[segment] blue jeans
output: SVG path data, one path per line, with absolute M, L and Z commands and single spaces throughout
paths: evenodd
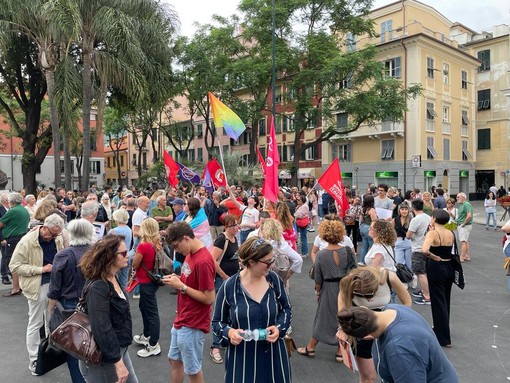
M 248 235 L 255 229 L 249 229 L 244 231 L 242 230 L 239 232 L 240 236 L 240 245 L 244 243 L 248 237 Z
M 71 377 L 73 383 L 86 383 L 86 382 L 80 370 L 79 365 L 79 360 L 67 354 L 67 364 Z M 61 299 L 59 300 L 62 305 L 65 309 L 75 309 L 78 302 L 77 298 L 73 299 Z
M 359 261 L 363 263 L 365 263 L 365 257 L 368 251 L 373 244 L 373 239 L 368 235 L 369 227 L 371 226 L 363 223 L 360 226 L 360 233 L 362 241 L 361 248 L 359 255 Z
M 156 294 L 159 287 L 157 284 L 151 282 L 149 283 L 140 283 L 140 293 L 139 308 L 142 316 L 143 326 L 143 335 L 150 338 L 149 344 L 153 346 L 158 343 L 160 336 L 160 321 L 157 301 Z
M 307 232 L 307 227 L 302 228 L 298 227 L 297 228 L 298 234 L 300 238 L 301 249 L 301 253 L 303 256 L 307 256 L 308 254 Z
M 97 365 L 93 365 L 80 361 L 79 364 L 84 377 L 88 383 L 110 383 L 118 381 L 114 363 L 102 363 Z M 126 383 L 138 383 L 138 379 L 133 367 L 127 348 L 120 348 L 122 359 L 129 374 Z
M 497 228 L 496 217 L 496 213 L 494 212 L 486 212 L 486 222 L 485 227 L 487 228 L 489 227 L 491 216 L 493 220 L 493 224 L 492 228 L 495 229 Z
M 412 247 L 411 240 L 406 238 L 404 239 L 398 238 L 395 247 L 395 259 L 397 263 L 407 264 L 405 265 L 411 270 L 412 268 Z

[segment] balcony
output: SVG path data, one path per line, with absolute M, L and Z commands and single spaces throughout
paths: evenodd
M 371 139 L 387 138 L 389 136 L 394 137 L 398 136 L 403 137 L 404 135 L 404 126 L 402 122 L 391 122 L 387 121 L 381 123 L 369 126 L 367 125 L 363 125 L 357 130 L 346 135 L 342 135 L 338 134 L 333 136 L 330 140 L 332 141 L 341 140 L 352 140 L 359 137 L 367 137 Z
M 451 132 L 451 123 L 447 122 L 443 122 L 442 125 L 442 133 L 446 134 L 450 134 Z

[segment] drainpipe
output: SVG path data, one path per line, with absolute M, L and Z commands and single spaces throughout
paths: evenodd
M 407 111 L 405 111 L 403 120 L 404 136 L 404 144 L 403 155 L 404 159 L 403 164 L 403 190 L 404 194 L 407 189 L 407 128 Z M 406 34 L 406 19 L 405 4 L 405 0 L 402 0 L 403 18 L 403 33 L 402 37 L 400 41 L 402 46 L 404 50 L 404 66 L 405 64 L 404 73 L 404 89 L 407 89 L 407 72 L 408 66 L 407 53 L 407 49 L 404 43 L 404 38 Z M 407 106 L 407 99 L 406 104 Z

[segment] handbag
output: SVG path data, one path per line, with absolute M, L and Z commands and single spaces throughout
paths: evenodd
M 43 375 L 52 370 L 58 367 L 67 361 L 67 354 L 61 350 L 54 348 L 50 343 L 49 336 L 41 341 L 38 348 L 38 352 L 35 373 L 39 376 Z
M 309 270 L 308 275 L 310 279 L 315 280 L 315 272 L 314 265 L 313 263 Z
M 309 223 L 309 218 L 310 217 L 306 216 L 302 218 L 297 218 L 296 221 L 296 225 L 300 228 L 304 228 L 308 227 Z
M 147 275 L 152 282 L 160 286 L 165 286 L 161 279 L 165 275 L 170 275 L 173 271 L 173 260 L 166 256 L 162 249 L 159 250 L 154 248 L 155 254 L 154 266 L 152 270 L 147 269 L 145 265 L 141 262 L 140 264 L 147 274 Z
M 93 336 L 89 319 L 85 309 L 86 296 L 92 283 L 90 282 L 85 289 L 74 313 L 52 332 L 50 339 L 51 345 L 59 349 L 76 358 L 91 364 L 96 365 L 100 363 L 102 358 L 101 352 L 95 341 Z
M 295 343 L 293 339 L 290 335 L 285 335 L 284 338 L 285 344 L 287 351 L 288 357 L 291 357 L 293 352 L 297 351 L 297 348 Z
M 355 225 L 355 216 L 346 214 L 344 218 L 344 224 L 347 226 L 351 226 Z
M 275 261 L 273 264 L 272 268 L 280 278 L 284 281 L 287 279 L 287 275 L 290 267 L 290 261 L 287 255 L 277 247 L 273 246 L 273 250 L 275 257 Z
M 464 273 L 460 259 L 455 233 L 452 231 L 454 237 L 453 248 L 453 264 L 452 264 L 454 271 L 454 284 L 457 285 L 460 289 L 464 289 L 465 285 Z
M 394 257 L 393 256 L 383 244 L 384 248 L 393 260 L 395 264 L 396 270 L 396 274 L 399 279 L 402 283 L 410 283 L 413 279 L 414 274 L 407 266 L 407 265 L 401 263 L 397 263 Z

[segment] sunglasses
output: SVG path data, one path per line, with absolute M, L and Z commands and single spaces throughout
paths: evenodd
M 257 262 L 265 264 L 268 268 L 269 267 L 276 261 L 276 258 L 272 258 L 272 259 L 266 261 L 258 260 Z
M 127 256 L 128 252 L 128 250 L 123 250 L 125 251 L 118 252 L 116 253 L 121 255 L 125 258 Z
M 358 292 L 353 292 L 353 295 L 358 297 L 365 298 L 369 299 L 374 297 L 375 295 L 375 293 L 376 292 L 363 294 Z
M 236 224 L 228 226 L 225 228 L 234 228 L 239 227 L 239 224 Z

